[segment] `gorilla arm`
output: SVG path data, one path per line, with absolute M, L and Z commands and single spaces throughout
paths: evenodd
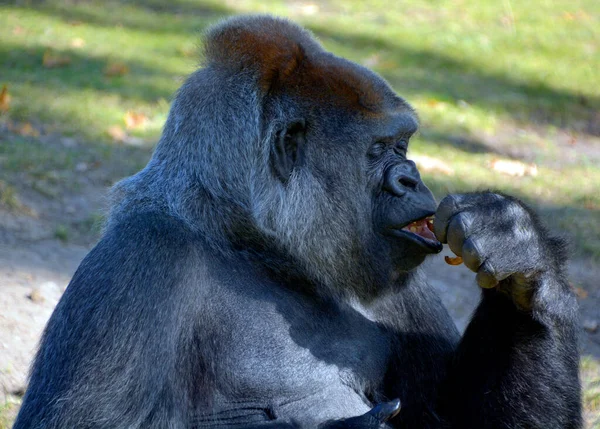
M 164 214 L 144 213 L 129 217 L 119 224 L 108 229 L 104 237 L 82 262 L 55 310 L 45 330 L 32 370 L 29 385 L 14 428 L 117 427 L 164 427 L 170 422 L 182 424 L 185 417 L 176 404 L 186 402 L 185 362 L 178 362 L 176 351 L 186 337 L 186 330 L 197 295 L 190 281 L 190 262 L 196 260 L 187 229 L 178 221 Z
M 473 427 L 482 428 L 515 427 L 556 428 L 577 428 L 581 426 L 576 329 L 576 301 L 566 281 L 563 244 L 558 240 L 550 237 L 535 215 L 521 202 L 513 198 L 491 193 L 446 196 L 439 207 L 436 216 L 435 228 L 437 237 L 463 258 L 466 266 L 477 273 L 477 282 L 483 290 L 481 302 L 459 345 L 449 379 L 442 396 L 444 416 L 457 428 Z

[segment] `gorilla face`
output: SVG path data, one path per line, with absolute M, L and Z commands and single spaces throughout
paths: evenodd
M 409 271 L 421 264 L 427 255 L 440 252 L 442 247 L 433 234 L 431 217 L 437 205 L 429 189 L 423 184 L 415 164 L 407 158 L 409 140 L 418 128 L 417 120 L 410 106 L 392 92 L 384 81 L 369 72 L 369 83 L 377 82 L 375 97 L 380 100 L 374 113 L 341 108 L 332 101 L 322 106 L 296 104 L 292 109 L 301 118 L 290 121 L 286 129 L 278 132 L 271 153 L 272 171 L 289 193 L 295 185 L 299 193 L 303 193 L 306 204 L 301 208 L 296 200 L 293 212 L 303 214 L 311 212 L 309 205 L 318 211 L 312 224 L 294 231 L 311 231 L 312 237 L 303 236 L 296 241 L 295 248 L 300 250 L 299 258 L 312 255 L 311 261 L 306 265 L 322 267 L 323 272 L 338 267 L 333 277 L 338 280 L 348 275 L 347 282 L 358 283 L 372 283 L 374 279 Z M 297 183 L 307 174 L 314 182 Z M 320 195 L 314 195 L 315 189 L 321 189 Z M 346 71 L 351 70 L 354 65 L 346 65 Z

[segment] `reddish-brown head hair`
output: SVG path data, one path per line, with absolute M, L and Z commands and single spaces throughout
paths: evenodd
M 281 91 L 293 92 L 297 96 L 306 97 L 313 101 L 340 104 L 345 107 L 362 110 L 374 113 L 380 110 L 383 102 L 382 94 L 389 88 L 382 80 L 364 68 L 326 52 L 308 31 L 284 19 L 267 16 L 247 16 L 230 19 L 212 28 L 206 35 L 205 53 L 206 64 L 229 69 L 236 73 L 247 71 L 256 74 L 260 90 L 265 94 Z

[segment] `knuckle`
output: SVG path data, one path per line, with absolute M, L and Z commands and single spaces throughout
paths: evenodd
M 465 202 L 468 196 L 467 194 L 450 194 L 443 198 L 439 205 L 439 209 L 442 209 L 450 213 L 453 213 L 459 210 L 460 208 Z
M 449 228 L 450 227 L 454 229 L 458 229 L 465 232 L 469 229 L 472 223 L 472 216 L 465 212 L 461 212 L 457 214 L 452 218 Z
M 455 204 L 456 198 L 454 194 L 450 194 L 445 197 L 444 197 L 440 203 L 440 207 L 441 206 L 449 205 L 452 206 Z
M 454 214 L 456 209 L 456 203 L 453 195 L 448 195 L 443 199 L 439 205 L 434 218 L 434 229 L 436 237 L 442 242 L 446 242 L 447 238 L 447 231 L 448 223 L 451 218 Z
M 455 201 L 452 195 L 448 195 L 440 203 L 437 209 L 436 218 L 447 219 L 451 216 L 454 211 L 456 206 Z
M 480 256 L 482 253 L 479 245 L 478 244 L 476 239 L 472 237 L 469 237 L 465 242 L 463 248 L 464 246 L 464 252 L 467 254 L 474 256 Z
M 448 235 L 448 244 L 450 248 L 456 255 L 461 256 L 462 256 L 462 250 L 463 246 L 464 238 L 460 233 L 455 230 L 452 230 Z
M 495 287 L 498 283 L 498 281 L 492 273 L 484 265 L 477 273 L 476 279 L 477 283 L 481 288 L 488 289 Z
M 480 247 L 473 238 L 468 238 L 464 243 L 462 250 L 462 254 L 463 260 L 466 266 L 471 270 L 476 271 L 481 265 L 481 261 L 483 257 Z

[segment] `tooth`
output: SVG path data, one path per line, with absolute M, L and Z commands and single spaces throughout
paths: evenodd
M 428 220 L 427 224 L 427 228 L 431 231 L 434 232 L 434 229 L 433 220 Z
M 415 233 L 417 230 L 418 229 L 414 226 L 411 226 L 410 229 L 411 232 Z

